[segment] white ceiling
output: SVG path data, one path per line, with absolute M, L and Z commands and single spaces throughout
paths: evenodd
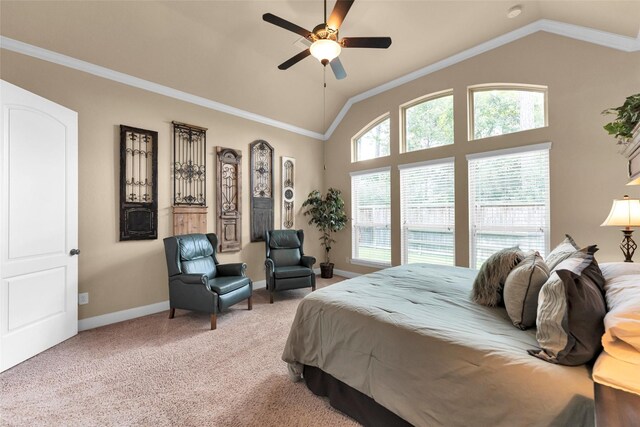
M 323 133 L 349 98 L 491 39 L 542 19 L 547 19 L 636 38 L 640 29 L 640 1 L 390 1 L 356 0 L 341 28 L 340 36 L 390 36 L 394 42 L 389 49 L 344 49 L 340 57 L 348 76 L 338 82 L 327 68 L 326 118 L 323 118 L 323 67 L 311 56 L 286 71 L 279 71 L 276 66 L 303 49 L 296 43 L 300 36 L 262 21 L 262 14 L 269 12 L 311 30 L 322 21 L 322 1 L 116 1 L 19 1 L 1 0 L 0 5 L 0 33 L 4 36 L 215 101 L 315 132 Z M 513 20 L 506 17 L 507 9 L 516 4 L 523 5 L 523 13 Z M 330 11 L 335 1 L 330 0 L 327 5 Z

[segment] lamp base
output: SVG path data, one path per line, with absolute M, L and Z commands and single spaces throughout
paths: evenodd
M 624 229 L 620 231 L 622 231 L 624 235 L 623 239 L 619 246 L 623 253 L 625 257 L 624 262 L 633 262 L 632 258 L 636 249 L 637 249 L 637 245 L 631 237 L 634 230 L 630 229 Z

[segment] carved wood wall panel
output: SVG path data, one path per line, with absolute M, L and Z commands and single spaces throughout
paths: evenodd
M 178 235 L 198 233 L 204 234 L 207 233 L 207 207 L 195 206 L 173 206 L 173 235 Z
M 158 195 L 157 182 L 157 154 L 158 132 L 121 125 L 120 130 L 120 241 L 157 239 L 157 201 Z
M 217 159 L 217 233 L 220 244 L 219 252 L 240 251 L 241 249 L 242 223 L 241 218 L 241 184 L 242 180 L 241 171 L 241 151 L 228 148 L 216 147 Z
M 295 229 L 295 159 L 290 157 L 284 157 L 283 155 L 282 160 L 281 174 L 282 172 L 282 189 L 281 196 L 282 200 L 281 213 L 281 229 Z
M 252 242 L 260 241 L 264 241 L 265 232 L 274 228 L 273 170 L 274 148 L 264 140 L 257 140 L 250 144 L 251 170 L 250 169 L 251 177 L 251 229 L 250 236 Z

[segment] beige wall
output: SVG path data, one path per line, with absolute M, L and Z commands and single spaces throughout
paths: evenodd
M 79 112 L 79 246 L 81 250 L 79 278 L 79 292 L 90 292 L 90 304 L 80 306 L 80 319 L 167 300 L 166 269 L 161 239 L 171 234 L 170 208 L 172 193 L 170 170 L 172 152 L 171 121 L 175 120 L 209 128 L 207 135 L 209 230 L 215 231 L 214 146 L 223 146 L 243 150 L 243 248 L 241 252 L 220 255 L 221 262 L 245 261 L 248 265 L 248 273 L 254 281 L 263 279 L 263 243 L 249 243 L 248 144 L 256 139 L 265 139 L 274 146 L 276 157 L 276 225 L 280 218 L 280 156 L 291 156 L 297 159 L 297 199 L 300 203 L 312 189 L 334 187 L 341 189 L 350 210 L 350 171 L 392 166 L 392 229 L 393 265 L 400 264 L 399 183 L 398 164 L 455 156 L 456 178 L 456 259 L 458 265 L 468 265 L 468 207 L 466 154 L 549 141 L 553 143 L 551 154 L 551 242 L 554 246 L 566 232 L 572 234 L 580 244 L 597 243 L 601 249 L 597 258 L 602 261 L 621 260 L 618 244 L 622 234 L 614 228 L 598 227 L 607 215 L 612 199 L 627 193 L 640 198 L 638 187 L 626 187 L 625 160 L 618 153 L 614 142 L 600 127 L 608 120 L 599 113 L 607 107 L 619 105 L 627 95 L 638 92 L 640 85 L 640 53 L 629 54 L 553 35 L 538 33 L 404 85 L 354 105 L 327 143 L 196 106 L 7 51 L 1 50 L 0 77 Z M 154 241 L 118 242 L 118 127 L 120 123 L 159 131 L 159 239 Z M 477 141 L 467 141 L 466 86 L 483 83 L 517 83 L 546 85 L 549 89 L 549 127 Z M 446 89 L 454 89 L 455 123 L 455 145 L 413 153 L 399 154 L 399 105 L 417 97 Z M 351 138 L 373 119 L 387 112 L 391 113 L 392 149 L 390 157 L 351 164 Z M 351 253 L 350 228 L 339 233 L 331 256 L 338 269 L 367 273 L 373 269 L 347 263 Z M 296 222 L 307 234 L 306 251 L 319 258 L 318 234 L 298 211 Z M 323 155 L 327 170 L 323 175 Z
M 298 202 L 297 227 L 305 229 L 306 252 L 317 257 L 321 254 L 315 229 L 310 229 L 298 208 L 310 190 L 323 188 L 322 176 L 323 142 L 137 89 L 8 51 L 1 50 L 0 78 L 79 112 L 79 246 L 82 252 L 79 261 L 79 292 L 89 292 L 90 304 L 80 306 L 80 319 L 168 300 L 167 276 L 162 239 L 172 234 L 171 202 L 172 120 L 207 127 L 207 178 L 208 230 L 215 231 L 214 157 L 216 145 L 242 150 L 243 190 L 242 251 L 219 255 L 221 263 L 242 261 L 248 263 L 248 274 L 254 281 L 263 280 L 264 242 L 249 243 L 249 144 L 256 139 L 265 139 L 275 148 L 275 219 L 277 228 L 280 220 L 280 156 L 295 157 L 297 167 L 296 198 Z M 158 175 L 159 179 L 158 240 L 118 242 L 119 212 L 119 124 L 159 131 Z
M 598 227 L 608 214 L 612 200 L 628 193 L 632 197 L 640 197 L 640 188 L 624 186 L 627 180 L 625 159 L 617 153 L 615 141 L 604 132 L 601 126 L 610 120 L 599 113 L 606 108 L 620 105 L 625 97 L 640 90 L 640 53 L 626 53 L 546 33 L 537 33 L 368 99 L 353 106 L 325 146 L 326 186 L 345 190 L 347 209 L 351 208 L 349 172 L 391 165 L 392 247 L 392 265 L 400 264 L 400 225 L 399 164 L 455 156 L 456 248 L 456 265 L 467 266 L 469 261 L 468 192 L 466 154 L 550 141 L 553 143 L 550 155 L 551 205 L 551 247 L 556 245 L 568 232 L 582 245 L 597 243 L 601 249 L 597 256 L 599 261 L 622 261 L 623 257 L 617 246 L 623 235 L 616 228 Z M 474 141 L 467 141 L 467 86 L 485 83 L 516 83 L 548 86 L 549 127 Z M 454 90 L 455 144 L 412 153 L 400 153 L 399 105 L 421 96 L 448 89 Z M 389 157 L 351 163 L 351 138 L 375 118 L 389 112 L 391 117 L 391 153 Z M 357 272 L 370 272 L 371 268 L 350 264 L 347 260 L 351 255 L 351 232 L 349 228 L 336 235 L 333 258 L 337 268 Z

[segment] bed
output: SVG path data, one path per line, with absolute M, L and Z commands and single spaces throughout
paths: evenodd
M 420 426 L 446 425 L 451 426 L 485 425 L 498 426 L 594 425 L 594 387 L 589 368 L 585 365 L 573 367 L 552 364 L 528 355 L 527 350 L 538 348 L 534 330 L 523 331 L 514 327 L 504 309 L 476 305 L 469 297 L 476 270 L 423 264 L 411 264 L 384 270 L 342 282 L 317 291 L 304 298 L 299 306 L 282 356 L 294 377 L 300 378 L 306 366 L 316 380 L 318 372 L 362 394 L 409 424 Z

